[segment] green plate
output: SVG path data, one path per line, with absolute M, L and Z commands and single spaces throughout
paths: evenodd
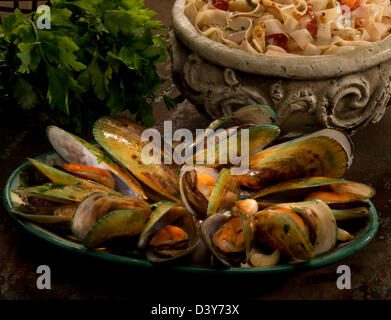
M 279 265 L 271 267 L 257 268 L 236 268 L 218 269 L 194 265 L 180 265 L 180 261 L 175 265 L 168 265 L 167 268 L 174 271 L 202 273 L 237 274 L 265 274 L 296 271 L 323 267 L 341 260 L 360 250 L 371 241 L 376 233 L 378 226 L 378 221 L 376 209 L 371 202 L 371 206 L 366 224 L 355 234 L 355 239 L 343 247 L 337 248 L 328 253 L 303 263 Z M 3 191 L 3 200 L 5 207 L 12 217 L 22 228 L 44 240 L 49 242 L 61 248 L 69 250 L 78 253 L 100 258 L 108 261 L 146 268 L 151 268 L 156 266 L 144 259 L 126 256 L 85 248 L 80 244 L 74 241 L 61 237 L 50 231 L 34 223 L 30 222 L 11 212 L 13 208 L 20 204 L 21 200 L 18 196 L 11 192 L 20 185 L 19 174 L 31 164 L 26 162 L 14 171 L 8 180 Z M 58 155 L 54 152 L 49 152 L 34 159 L 51 164 L 60 164 L 62 161 Z

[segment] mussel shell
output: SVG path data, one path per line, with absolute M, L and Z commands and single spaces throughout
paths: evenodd
M 212 168 L 201 166 L 184 165 L 181 169 L 179 181 L 180 187 L 180 192 L 181 198 L 187 209 L 191 213 L 200 219 L 206 218 L 207 214 L 209 202 L 210 199 L 206 199 L 204 195 L 197 191 L 197 178 L 199 174 L 206 174 L 210 175 L 217 180 L 219 175 L 218 171 Z M 195 176 L 190 177 L 191 173 Z
M 337 240 L 340 241 L 345 242 L 350 241 L 354 239 L 354 236 L 347 231 L 343 229 L 339 228 L 338 229 L 337 236 Z
M 227 116 L 220 119 L 218 125 L 225 128 L 229 128 L 235 126 L 239 126 L 245 124 L 252 124 L 258 126 L 265 125 L 269 125 L 274 123 L 276 119 L 276 114 L 273 109 L 267 106 L 255 104 L 256 105 L 249 105 L 238 109 L 231 114 Z
M 154 141 L 150 142 L 142 140 L 142 134 L 146 128 L 127 118 L 115 116 L 105 116 L 96 121 L 93 128 L 93 133 L 96 140 L 110 155 L 118 161 L 140 180 L 150 188 L 162 194 L 166 197 L 179 203 L 179 167 L 175 164 L 165 164 L 165 158 L 170 156 L 165 153 L 160 137 L 153 137 L 159 140 L 160 146 L 155 145 L 161 152 L 156 159 L 154 158 L 152 163 L 147 164 L 143 162 L 142 154 L 144 147 L 150 143 L 155 149 Z
M 299 210 L 298 212 L 303 219 L 303 220 L 308 219 L 313 227 L 315 227 L 315 235 L 316 237 L 313 246 L 315 256 L 320 255 L 328 251 L 334 247 L 336 242 L 337 232 L 337 226 L 336 221 L 333 214 L 331 210 L 326 203 L 320 200 L 311 200 L 302 202 L 287 204 L 279 204 L 278 207 L 289 209 L 293 207 L 298 208 L 303 210 L 303 213 Z
M 334 192 L 350 194 L 358 197 L 361 199 L 369 199 L 375 195 L 375 190 L 371 187 L 365 184 L 361 183 L 354 182 L 348 181 L 341 181 L 341 183 L 337 183 L 329 185 Z
M 236 217 L 231 215 L 225 214 L 215 214 L 210 216 L 201 223 L 200 229 L 202 238 L 205 244 L 212 254 L 225 266 L 230 267 L 239 266 L 242 262 L 246 260 L 246 255 L 248 255 L 250 251 L 252 241 L 251 234 L 247 228 L 248 224 L 242 220 L 245 217 L 241 215 L 241 220 L 244 234 L 245 247 L 243 251 L 235 253 L 228 254 L 223 252 L 214 245 L 213 241 L 213 237 L 216 232 L 226 223 L 231 219 Z
M 58 154 L 69 163 L 74 163 L 103 169 L 109 171 L 113 176 L 115 180 L 116 190 L 122 194 L 132 197 L 142 198 L 146 198 L 146 197 L 140 185 L 132 175 L 112 161 L 104 152 L 86 141 L 56 126 L 49 126 L 46 131 L 50 143 Z
M 71 223 L 71 228 L 74 235 L 83 242 L 89 232 L 100 219 L 111 212 L 119 210 L 130 210 L 139 208 L 144 209 L 143 212 L 147 219 L 150 213 L 149 205 L 144 200 L 130 198 L 123 196 L 117 196 L 110 194 L 101 192 L 97 192 L 90 195 L 80 202 L 73 216 Z
M 183 206 L 180 206 L 176 203 L 168 201 L 164 201 L 156 205 L 156 209 L 152 213 L 148 221 L 140 235 L 138 243 L 138 248 L 143 249 L 147 249 L 146 254 L 147 259 L 152 262 L 164 262 L 169 261 L 183 257 L 191 253 L 197 246 L 199 244 L 200 238 L 198 222 L 194 218 Z M 165 256 L 156 252 L 156 251 L 149 247 L 149 243 L 155 234 L 166 226 L 173 224 L 181 228 L 189 235 L 189 240 L 188 247 L 174 256 Z
M 253 194 L 253 198 L 260 198 L 271 194 L 293 190 L 311 188 L 325 186 L 329 186 L 343 192 L 349 193 L 362 199 L 366 199 L 370 198 L 375 194 L 375 190 L 369 186 L 362 183 L 355 182 L 342 179 L 338 179 L 326 177 L 308 177 L 306 178 L 289 180 L 278 183 L 271 186 L 263 189 Z
M 328 205 L 332 212 L 336 221 L 344 220 L 348 220 L 362 218 L 366 218 L 368 217 L 369 207 L 371 206 L 366 206 L 362 207 L 356 206 L 352 208 L 335 208 L 335 209 L 330 205 L 328 203 Z M 258 202 L 258 205 L 261 210 L 277 205 L 277 203 L 263 202 Z M 368 205 L 370 204 L 367 201 Z
M 208 138 L 205 148 L 193 156 L 193 163 L 200 163 L 212 167 L 219 167 L 228 164 L 235 165 L 239 163 L 241 159 L 246 158 L 258 152 L 277 138 L 280 133 L 280 129 L 276 126 L 272 125 L 266 125 L 264 126 L 254 126 L 247 128 L 232 130 L 234 129 L 227 129 L 226 133 L 217 131 L 216 133 Z M 248 131 L 248 139 L 242 137 L 245 131 Z M 213 150 L 209 150 L 209 145 L 214 146 Z
M 250 215 L 246 214 L 239 210 L 239 214 L 241 219 L 243 231 L 245 245 L 246 263 L 248 263 L 251 256 L 251 252 L 255 247 L 255 215 Z
M 55 210 L 62 206 L 63 205 L 67 206 L 68 205 L 74 205 L 72 204 L 61 204 L 59 203 L 51 205 L 35 206 L 28 201 L 27 202 L 27 203 L 21 205 L 14 208 L 16 210 L 21 212 L 22 213 L 38 215 L 42 215 L 49 216 L 54 214 Z
M 332 212 L 336 220 L 336 221 L 340 221 L 356 219 L 366 218 L 370 217 L 368 216 L 369 209 L 365 207 L 354 207 L 356 208 L 342 209 L 331 209 Z
M 218 213 L 222 213 L 231 207 L 239 197 L 241 192 L 240 188 L 235 178 L 230 174 L 230 169 L 224 168 L 218 174 L 218 171 L 212 168 L 201 166 L 194 166 L 188 165 L 182 167 L 180 178 L 180 188 L 182 200 L 184 203 L 187 209 L 199 219 L 204 219 L 208 216 Z M 212 190 L 209 201 L 202 193 L 197 192 L 197 178 L 199 174 L 208 174 L 217 180 Z M 190 178 L 187 176 L 194 173 L 193 179 L 194 181 L 189 181 Z M 193 182 L 195 184 L 190 185 Z
M 82 240 L 84 246 L 88 248 L 95 248 L 100 246 L 110 240 L 116 238 L 137 236 L 143 229 L 150 213 L 148 209 L 144 208 L 135 208 L 133 209 L 126 209 L 110 211 L 98 220 L 96 222 L 89 230 Z
M 72 218 L 73 217 L 62 216 L 58 216 L 38 214 L 31 214 L 22 212 L 17 209 L 12 209 L 12 213 L 13 213 L 26 219 L 35 223 L 40 224 L 58 226 L 65 227 L 69 228 L 70 222 Z
M 215 133 L 213 132 L 219 128 L 225 128 L 225 129 L 237 126 L 247 125 L 249 124 L 257 126 L 265 126 L 270 125 L 274 123 L 276 119 L 276 114 L 270 107 L 262 105 L 251 105 L 240 108 L 232 113 L 225 116 L 212 122 L 204 132 L 203 134 L 197 136 L 193 143 L 186 147 L 189 148 L 195 148 L 199 143 L 203 143 L 204 139 L 209 137 Z
M 26 187 L 22 187 L 12 191 L 15 193 L 22 196 L 33 197 L 40 199 L 43 199 L 58 203 L 69 204 L 76 202 L 79 202 L 89 195 L 100 190 L 94 189 L 77 185 L 67 185 L 56 187 L 54 184 L 52 187 L 43 185 L 43 186 Z
M 312 134 L 268 148 L 254 155 L 249 157 L 249 165 L 250 169 L 248 173 L 237 177 L 240 184 L 244 186 L 257 189 L 261 189 L 287 180 L 318 176 L 333 178 L 339 178 L 343 176 L 352 161 L 352 145 L 349 137 L 344 133 L 335 129 L 324 129 Z
M 76 185 L 80 186 L 94 189 L 109 193 L 116 195 L 120 195 L 121 194 L 113 190 L 102 185 L 89 180 L 80 178 L 66 172 L 50 166 L 42 162 L 29 158 L 27 159 L 39 170 L 46 176 L 54 183 L 68 185 Z
M 207 212 L 207 217 L 216 213 L 222 213 L 231 207 L 239 197 L 241 193 L 240 187 L 236 180 L 234 176 L 232 176 L 229 169 L 223 168 L 220 172 L 215 185 L 212 191 L 211 197 L 208 205 Z
M 276 249 L 279 249 L 282 253 L 287 254 L 294 258 L 307 260 L 331 250 L 335 245 L 337 237 L 337 224 L 331 209 L 321 200 L 308 201 L 293 203 L 285 203 L 270 207 L 260 212 L 256 216 L 256 225 L 257 233 L 267 244 Z M 291 210 L 298 214 L 313 233 L 315 237 L 312 243 L 301 227 L 288 215 L 272 211 L 276 208 L 281 208 Z
M 113 176 L 109 171 L 99 168 L 72 163 L 73 164 L 66 164 L 62 165 L 62 169 L 69 173 L 88 180 L 94 181 L 107 187 L 111 189 L 115 190 L 115 180 Z
M 288 215 L 275 212 L 270 208 L 261 211 L 257 214 L 255 219 L 256 229 L 255 233 L 257 238 L 262 242 L 286 255 L 296 258 L 306 260 L 312 259 L 314 257 L 314 253 L 312 245 L 308 237 L 300 226 L 295 222 L 293 218 Z
M 314 196 L 310 196 L 305 199 L 306 201 L 316 199 L 321 200 L 327 204 L 330 208 L 330 209 L 343 210 L 358 208 L 364 208 L 369 209 L 370 207 L 370 203 L 366 200 L 357 200 L 337 201 L 324 199 L 323 197 L 319 196 L 320 197 Z

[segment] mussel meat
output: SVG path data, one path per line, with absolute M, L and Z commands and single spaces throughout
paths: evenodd
M 149 261 L 154 262 L 164 262 L 183 257 L 191 253 L 197 246 L 200 240 L 198 224 L 193 216 L 187 211 L 185 207 L 181 206 L 176 203 L 168 201 L 164 201 L 155 205 L 156 207 L 153 211 L 149 220 L 140 235 L 138 243 L 138 248 L 146 250 L 146 256 Z
M 216 170 L 212 168 L 200 166 L 192 166 L 188 165 L 182 167 L 180 178 L 180 187 L 182 199 L 185 205 L 189 211 L 200 219 L 204 219 L 206 217 L 217 213 L 221 213 L 230 208 L 238 198 L 241 192 L 239 186 L 234 177 L 230 174 L 230 170 L 226 168 L 222 169 L 220 173 Z

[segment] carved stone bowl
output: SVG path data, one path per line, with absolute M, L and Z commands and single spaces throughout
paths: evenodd
M 371 46 L 358 48 L 348 53 L 324 56 L 270 56 L 245 52 L 213 41 L 198 33 L 183 12 L 185 0 L 177 0 L 172 10 L 172 29 L 169 35 L 169 49 L 171 56 L 174 82 L 182 93 L 203 113 L 215 119 L 227 114 L 242 106 L 253 104 L 264 104 L 272 107 L 277 115 L 277 125 L 281 127 L 284 138 L 293 137 L 328 127 L 340 128 L 351 134 L 371 123 L 377 123 L 382 117 L 390 99 L 391 67 L 391 36 Z

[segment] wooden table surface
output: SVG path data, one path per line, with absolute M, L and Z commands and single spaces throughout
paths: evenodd
M 287 275 L 267 276 L 258 275 L 225 277 L 175 273 L 160 269 L 146 270 L 108 263 L 100 260 L 77 255 L 57 248 L 21 230 L 10 218 L 2 205 L 0 205 L 0 299 L 130 299 L 136 296 L 151 299 L 199 296 L 199 291 L 203 292 L 202 297 L 249 297 L 258 299 L 390 299 L 391 295 L 391 138 L 391 113 L 389 109 L 379 124 L 371 125 L 352 137 L 355 147 L 355 158 L 347 178 L 370 184 L 376 189 L 377 193 L 373 200 L 379 215 L 379 230 L 373 241 L 364 249 L 338 263 L 320 269 Z M 33 123 L 28 123 L 16 116 L 11 117 L 0 107 L 0 188 L 2 189 L 8 177 L 15 168 L 25 161 L 26 156 L 33 157 L 51 149 L 43 132 Z M 50 265 L 52 276 L 52 290 L 38 290 L 36 286 L 36 270 L 38 265 Z M 173 0 L 147 0 L 146 6 L 159 12 L 158 18 L 168 25 Z M 336 269 L 341 264 L 348 265 L 352 272 L 352 288 L 348 290 L 339 290 L 336 285 L 337 276 Z M 160 104 L 157 108 L 158 122 L 175 115 L 175 110 L 169 113 Z M 168 74 L 167 67 L 161 69 Z

